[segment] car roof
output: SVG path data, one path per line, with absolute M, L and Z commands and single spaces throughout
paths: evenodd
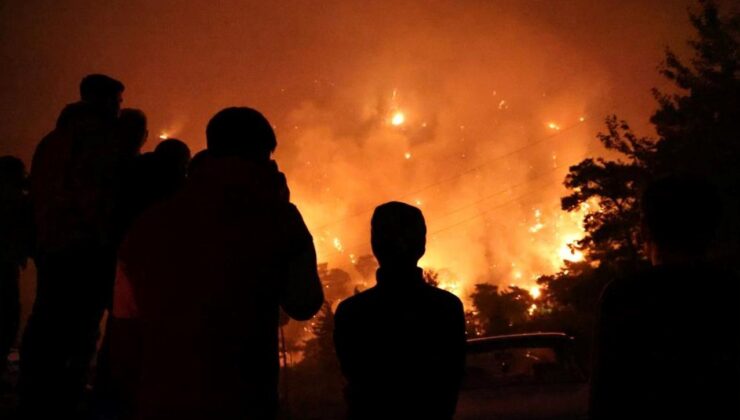
M 537 333 L 528 333 L 522 334 L 502 335 L 471 339 L 467 340 L 468 351 L 485 350 L 499 348 L 547 347 L 558 347 L 571 345 L 573 338 L 565 333 L 557 332 L 539 332 Z

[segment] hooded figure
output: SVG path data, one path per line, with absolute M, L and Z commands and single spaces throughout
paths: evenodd
M 271 127 L 261 114 L 249 108 L 229 108 L 217 114 L 209 124 L 207 132 L 209 154 L 200 161 L 182 189 L 146 211 L 133 225 L 120 251 L 113 313 L 120 326 L 128 322 L 112 340 L 112 359 L 133 398 L 133 417 L 142 419 L 271 418 L 276 415 L 278 368 L 278 316 L 280 306 L 293 318 L 306 320 L 317 312 L 323 301 L 312 238 L 295 206 L 290 203 L 285 177 L 269 157 L 276 144 Z

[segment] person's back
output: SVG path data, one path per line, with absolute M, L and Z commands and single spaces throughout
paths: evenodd
M 135 418 L 216 418 L 269 418 L 274 416 L 277 404 L 278 351 L 277 346 L 278 307 L 282 306 L 293 318 L 308 319 L 318 310 L 323 300 L 312 240 L 296 207 L 289 202 L 286 180 L 271 160 L 250 160 L 242 157 L 216 154 L 207 158 L 179 192 L 148 210 L 134 224 L 119 254 L 119 276 L 114 316 L 135 318 L 141 322 L 141 360 L 135 411 Z M 126 305 L 125 293 L 119 286 L 126 282 L 132 297 Z
M 707 263 L 663 265 L 651 268 L 632 278 L 615 281 L 604 291 L 600 321 L 601 353 L 599 371 L 595 380 L 598 387 L 596 418 L 622 418 L 643 415 L 667 418 L 680 413 L 738 413 L 740 393 L 740 342 L 738 338 L 740 319 L 735 312 L 740 294 L 740 279 L 730 272 L 718 269 Z
M 50 252 L 76 247 L 96 246 L 110 240 L 113 208 L 112 195 L 117 179 L 117 150 L 114 133 L 118 109 L 110 105 L 111 97 L 120 96 L 124 86 L 119 82 L 101 75 L 92 75 L 83 79 L 82 86 L 91 78 L 104 80 L 101 88 L 106 95 L 85 93 L 85 88 L 81 87 L 82 101 L 65 106 L 54 130 L 41 140 L 33 156 L 30 178 L 30 187 L 34 202 L 35 222 L 37 226 L 38 244 L 41 253 Z
M 461 379 L 464 369 L 465 331 L 464 313 L 460 300 L 450 293 L 427 284 L 416 263 L 424 251 L 424 222 L 419 210 L 401 203 L 388 203 L 378 208 L 373 218 L 373 248 L 381 266 L 377 272 L 377 285 L 342 302 L 337 309 L 335 320 L 335 343 L 342 370 L 348 382 L 346 393 L 350 418 L 451 418 L 454 413 Z M 388 249 L 414 249 L 399 259 L 388 254 L 398 253 Z M 400 248 L 389 244 L 408 234 Z M 404 260 L 403 264 L 396 264 L 393 260 Z
M 655 418 L 675 418 L 688 415 L 706 418 L 738 418 L 740 411 L 740 319 L 735 312 L 740 292 L 740 279 L 732 272 L 718 268 L 701 257 L 712 229 L 714 199 L 704 186 L 693 181 L 667 179 L 656 183 L 648 189 L 643 200 L 646 223 L 645 232 L 650 241 L 649 250 L 654 266 L 631 277 L 615 280 L 605 290 L 602 297 L 597 334 L 597 346 L 592 381 L 591 412 L 593 419 L 638 417 Z M 700 222 L 691 222 L 694 217 L 706 218 Z M 696 210 L 695 206 L 705 206 L 706 210 Z

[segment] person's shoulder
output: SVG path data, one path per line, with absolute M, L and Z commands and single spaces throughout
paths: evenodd
M 425 285 L 424 290 L 426 294 L 441 302 L 443 302 L 452 305 L 462 305 L 462 302 L 459 297 L 453 293 L 444 289 L 435 286 L 429 285 Z
M 361 311 L 376 300 L 377 296 L 377 287 L 372 287 L 368 289 L 355 294 L 341 301 L 338 306 L 336 311 L 337 315 L 352 313 L 357 311 Z
M 446 290 L 433 286 L 429 285 L 425 285 L 424 290 L 426 295 L 433 299 L 437 304 L 442 305 L 449 307 L 458 308 L 462 309 L 463 305 L 461 299 L 454 294 Z
M 56 128 L 46 134 L 39 142 L 36 147 L 34 157 L 35 157 L 41 154 L 51 152 L 52 149 L 56 149 L 62 145 L 66 145 L 71 141 L 70 137 L 66 131 L 58 128 Z

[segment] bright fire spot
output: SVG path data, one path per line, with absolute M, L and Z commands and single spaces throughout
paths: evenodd
M 584 122 L 586 118 L 584 117 L 586 116 L 581 116 L 579 119 L 580 122 Z
M 333 240 L 333 245 L 337 251 L 342 252 L 343 252 L 344 249 L 342 244 L 339 238 L 337 237 L 336 236 Z
M 421 201 L 423 200 L 417 199 L 416 198 L 415 203 L 417 206 L 421 206 L 423 202 Z
M 531 317 L 537 309 L 537 305 L 536 304 L 532 304 L 528 309 L 528 313 Z
M 163 140 L 167 140 L 169 137 L 167 133 L 166 132 L 162 132 L 159 136 L 160 139 Z
M 582 252 L 578 250 L 573 249 L 569 246 L 573 243 L 571 242 L 567 242 L 560 247 L 559 252 L 559 256 L 562 260 L 572 262 L 579 262 L 583 260 L 584 256 Z
M 535 233 L 540 231 L 545 226 L 541 219 L 542 214 L 540 209 L 535 209 L 534 214 L 535 220 L 535 224 L 529 228 L 530 233 Z
M 403 124 L 405 121 L 405 116 L 403 112 L 399 111 L 398 111 L 393 114 L 393 115 L 391 119 L 391 124 L 395 126 L 399 126 Z
M 548 128 L 556 131 L 560 130 L 560 126 L 554 122 L 551 122 L 547 124 L 547 126 Z
M 412 155 L 411 152 L 407 152 L 405 153 L 404 154 L 404 158 L 408 160 L 411 159 Z
M 521 279 L 523 275 L 522 276 L 522 272 L 518 271 L 516 271 L 515 273 L 514 271 L 513 277 L 517 279 Z
M 355 254 L 349 254 L 350 262 L 354 265 L 356 265 L 358 261 L 358 260 Z
M 533 299 L 538 299 L 541 295 L 541 290 L 539 286 L 532 286 L 531 288 L 530 286 L 529 292 Z

